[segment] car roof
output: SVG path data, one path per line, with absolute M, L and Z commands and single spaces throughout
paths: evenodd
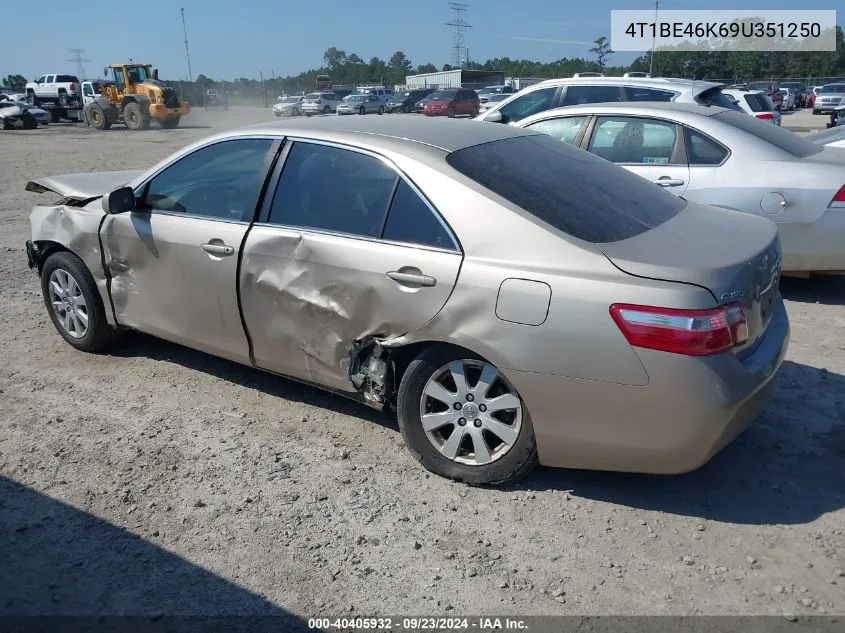
M 726 84 L 699 80 L 676 78 L 663 78 L 623 77 L 575 77 L 573 78 L 562 78 L 546 80 L 528 87 L 527 90 L 543 87 L 588 84 L 615 84 L 648 87 L 681 89 L 688 88 L 702 92 L 710 88 L 722 86 Z
M 548 110 L 538 114 L 582 111 L 599 110 L 611 112 L 618 111 L 654 114 L 658 115 L 662 112 L 679 112 L 702 116 L 712 116 L 721 112 L 734 111 L 721 107 L 687 103 L 671 102 L 630 102 L 623 102 L 594 103 L 579 105 L 566 106 Z
M 394 147 L 401 146 L 410 151 L 425 151 L 425 148 L 452 152 L 468 147 L 510 138 L 542 134 L 507 125 L 445 118 L 413 117 L 352 117 L 325 116 L 298 120 L 262 123 L 241 128 L 228 133 L 233 136 L 260 133 L 278 135 L 303 136 L 328 141 L 371 144 L 377 139 Z

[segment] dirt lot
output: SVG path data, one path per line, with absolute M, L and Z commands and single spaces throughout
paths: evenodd
M 0 297 L 4 306 L 0 334 L 0 613 L 293 613 L 303 617 L 349 613 L 680 614 L 845 613 L 845 284 L 837 279 L 783 283 L 793 330 L 791 346 L 773 401 L 757 424 L 703 469 L 680 478 L 542 470 L 518 486 L 503 490 L 475 489 L 430 476 L 405 451 L 395 423 L 363 407 L 284 380 L 137 334 L 106 356 L 84 355 L 64 343 L 48 321 L 35 275 L 27 269 L 23 248 L 35 195 L 22 191 L 28 178 L 79 171 L 142 168 L 212 131 L 273 118 L 267 110 L 234 108 L 226 112 L 194 111 L 179 130 L 133 133 L 119 127 L 105 133 L 61 124 L 29 132 L 0 132 Z

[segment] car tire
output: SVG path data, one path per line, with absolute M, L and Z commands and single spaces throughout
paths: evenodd
M 378 111 L 378 115 L 383 115 L 385 110 L 384 105 L 380 106 Z
M 59 94 L 59 98 L 58 102 L 61 107 L 66 109 L 69 105 L 69 98 L 66 92 L 62 92 L 60 93 Z
M 437 345 L 428 348 L 410 363 L 402 378 L 397 397 L 397 415 L 400 429 L 409 451 L 428 470 L 441 476 L 471 485 L 503 484 L 523 478 L 537 466 L 538 460 L 535 437 L 529 415 L 520 397 L 498 369 L 477 355 L 451 346 Z M 471 401 L 471 394 L 461 398 L 460 388 L 453 397 L 439 380 L 440 376 L 452 375 L 451 367 L 463 367 L 473 386 L 469 389 L 478 388 L 480 368 L 494 376 L 484 393 L 476 392 L 478 397 Z M 465 408 L 454 416 L 465 413 L 479 415 L 474 421 L 460 416 L 455 422 L 425 431 L 422 413 L 434 404 L 445 412 L 451 413 L 462 401 Z M 492 398 L 485 397 L 490 393 L 501 394 L 510 393 L 518 406 L 504 413 L 505 418 L 510 416 L 510 423 L 480 412 Z M 508 446 L 485 425 L 489 423 L 504 432 L 506 427 L 517 430 L 514 435 L 508 434 L 511 441 Z M 440 385 L 448 399 L 455 398 L 456 403 L 448 403 L 425 394 L 435 384 Z M 490 459 L 478 455 L 477 441 L 482 442 Z M 460 445 L 448 443 L 456 432 L 455 439 L 462 438 Z M 457 451 L 454 458 L 446 455 L 453 448 Z M 448 436 L 442 436 L 447 426 L 452 426 Z M 494 447 L 487 442 L 502 442 Z M 434 442 L 441 442 L 439 448 Z
M 92 275 L 82 260 L 71 252 L 61 251 L 48 256 L 41 269 L 41 285 L 43 298 L 50 318 L 59 334 L 73 347 L 80 351 L 95 352 L 103 349 L 119 337 L 121 332 L 108 324 L 100 295 Z M 74 299 L 71 308 L 54 305 L 54 301 L 61 303 L 63 291 L 65 296 Z
M 821 111 L 814 108 L 812 112 L 813 115 L 817 115 L 821 114 Z
M 6 118 L 2 118 L 1 120 L 0 118 L 0 126 L 1 124 L 3 130 L 10 130 L 14 129 L 14 125 L 13 124 L 10 120 Z
M 410 106 L 406 104 L 402 106 L 402 112 L 406 114 L 410 113 L 411 111 Z
M 450 107 L 447 112 L 447 116 L 450 118 L 455 118 L 456 114 L 456 111 L 454 107 Z
M 103 108 L 99 103 L 93 101 L 87 108 L 87 117 L 91 127 L 97 130 L 104 130 L 109 129 L 110 125 L 111 125 Z
M 326 105 L 325 107 L 324 105 L 323 111 L 322 111 L 324 115 L 327 115 L 331 113 L 331 109 L 330 106 Z
M 179 125 L 182 117 L 171 117 L 173 118 L 163 119 L 159 120 L 160 126 L 164 129 L 176 129 Z
M 365 115 L 366 113 L 365 105 L 364 107 L 363 105 L 359 107 L 358 115 Z

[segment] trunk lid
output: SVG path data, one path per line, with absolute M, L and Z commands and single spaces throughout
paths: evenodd
M 36 193 L 43 193 L 47 191 L 52 191 L 66 198 L 81 200 L 99 197 L 127 184 L 143 173 L 141 169 L 120 171 L 99 172 L 71 174 L 41 178 L 29 181 L 24 190 Z
M 687 208 L 672 219 L 638 236 L 621 241 L 596 245 L 617 268 L 634 276 L 695 285 L 709 290 L 718 304 L 742 303 L 748 323 L 749 339 L 743 346 L 734 348 L 734 352 L 742 356 L 750 354 L 769 324 L 777 301 L 781 259 L 781 247 L 776 225 L 767 219 L 740 212 L 689 203 Z

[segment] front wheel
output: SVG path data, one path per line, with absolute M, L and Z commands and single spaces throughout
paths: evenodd
M 382 105 L 383 106 L 379 106 L 378 113 L 378 115 L 383 115 L 385 110 L 384 106 Z
M 103 349 L 116 338 L 119 332 L 108 324 L 102 302 L 94 280 L 90 272 L 81 259 L 69 252 L 62 251 L 49 256 L 44 263 L 41 273 L 41 283 L 43 298 L 51 320 L 59 333 L 70 345 L 81 351 L 93 352 Z
M 323 114 L 326 115 L 330 114 L 331 113 L 331 109 L 330 106 L 326 105 L 323 109 Z
M 515 388 L 494 365 L 468 352 L 445 346 L 436 346 L 426 350 L 410 364 L 402 379 L 397 398 L 398 421 L 405 441 L 412 454 L 431 472 L 472 485 L 499 484 L 518 480 L 531 472 L 538 463 L 534 433 L 527 411 Z
M 366 113 L 366 111 L 365 106 L 360 106 L 359 109 L 359 115 L 365 115 Z
M 159 120 L 159 122 L 162 128 L 167 129 L 173 129 L 177 128 L 180 122 L 181 117 L 171 117 L 173 118 Z

